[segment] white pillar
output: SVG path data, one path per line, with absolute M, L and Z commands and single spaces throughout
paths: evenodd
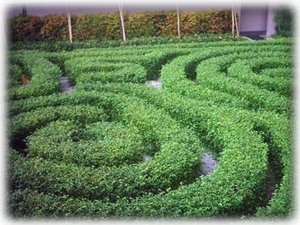
M 267 23 L 267 27 L 266 36 L 269 37 L 275 34 L 276 34 L 276 30 L 275 28 L 276 24 L 274 20 L 275 15 L 274 10 L 273 8 L 269 6 L 268 9 Z

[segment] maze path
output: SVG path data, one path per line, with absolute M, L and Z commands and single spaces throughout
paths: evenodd
M 15 216 L 42 216 L 119 217 L 130 216 L 155 217 L 268 216 L 286 216 L 292 213 L 292 133 L 289 120 L 291 109 L 291 41 L 279 41 L 261 42 L 220 43 L 174 45 L 142 46 L 135 48 L 94 49 L 75 51 L 71 53 L 44 53 L 45 59 L 59 66 L 62 72 L 71 77 L 76 89 L 72 94 L 55 93 L 47 96 L 33 97 L 11 102 L 9 107 L 11 148 L 19 150 L 17 145 L 22 143 L 26 157 L 11 151 L 10 181 L 11 187 L 10 207 Z M 204 177 L 201 168 L 202 152 L 208 147 L 217 157 L 219 163 L 214 172 Z M 145 80 L 160 77 L 164 87 L 159 90 L 145 86 Z M 272 185 L 276 185 L 273 195 L 268 188 L 270 165 L 276 177 Z M 143 160 L 143 154 L 151 155 L 151 160 Z

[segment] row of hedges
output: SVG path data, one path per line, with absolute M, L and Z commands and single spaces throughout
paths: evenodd
M 289 123 L 281 117 L 266 113 L 249 113 L 245 111 L 200 105 L 197 101 L 184 99 L 173 94 L 159 93 L 151 89 L 146 92 L 144 88 L 130 84 L 124 85 L 114 85 L 88 84 L 96 90 L 102 90 L 113 91 L 117 93 L 125 92 L 131 95 L 139 96 L 154 104 L 158 107 L 168 111 L 170 115 L 185 126 L 193 127 L 195 131 L 204 138 L 211 137 L 212 144 L 222 151 L 221 164 L 212 176 L 200 179 L 190 185 L 181 186 L 179 189 L 155 196 L 151 194 L 134 200 L 120 199 L 115 203 L 111 202 L 104 203 L 99 200 L 90 200 L 63 196 L 45 192 L 33 192 L 36 194 L 28 201 L 24 202 L 22 194 L 27 193 L 27 188 L 16 190 L 13 195 L 14 203 L 13 207 L 20 207 L 19 203 L 23 202 L 21 207 L 27 215 L 36 215 L 40 211 L 42 215 L 61 216 L 131 216 L 195 216 L 209 216 L 239 213 L 243 210 L 255 210 L 256 205 L 262 205 L 260 197 L 255 195 L 261 192 L 260 186 L 264 181 L 264 175 L 266 168 L 266 144 L 276 148 L 280 157 L 281 165 L 285 165 L 284 173 L 287 181 L 280 186 L 284 192 L 289 189 L 289 195 L 282 195 L 278 192 L 279 200 L 273 200 L 277 205 L 270 207 L 275 214 L 281 213 L 283 215 L 290 210 L 289 201 L 291 189 L 290 177 L 291 171 L 289 147 L 289 136 L 281 136 L 281 131 L 289 128 Z M 262 139 L 256 132 L 251 130 L 259 125 L 268 128 L 273 136 L 269 143 L 261 143 Z M 31 100 L 31 107 L 28 101 L 18 101 L 18 109 L 24 108 L 42 106 L 43 98 Z M 55 203 L 60 202 L 62 207 L 55 207 L 51 204 L 44 205 L 40 203 L 48 201 Z M 271 211 L 264 209 L 259 211 L 260 215 L 273 215 Z M 32 211 L 28 206 L 35 202 L 39 206 Z M 288 207 L 278 208 L 278 204 L 283 204 Z M 44 102 L 49 102 L 50 96 L 45 98 Z M 104 94 L 98 91 L 98 96 Z M 91 92 L 85 94 L 91 96 Z M 291 132 L 287 131 L 287 135 Z
M 19 217 L 118 217 L 175 217 L 268 216 L 289 216 L 292 212 L 292 144 L 290 118 L 286 109 L 288 99 L 277 94 L 281 89 L 276 73 L 280 74 L 280 79 L 291 79 L 284 68 L 292 66 L 285 52 L 290 53 L 291 43 L 287 41 L 255 42 L 219 43 L 174 45 L 160 46 L 127 47 L 123 48 L 79 50 L 59 53 L 39 53 L 73 76 L 76 91 L 71 94 L 57 94 L 28 98 L 11 102 L 9 108 L 11 133 L 9 138 L 18 143 L 22 141 L 27 143 L 28 156 L 24 157 L 12 149 L 9 174 L 11 184 L 9 204 L 11 215 Z M 244 73 L 271 77 L 266 89 L 275 87 L 274 94 L 265 92 L 264 87 L 254 85 L 260 80 L 242 80 L 233 65 L 238 65 L 244 59 L 250 62 Z M 214 172 L 206 176 L 201 175 L 201 155 L 208 148 L 217 158 L 219 163 Z M 132 67 L 132 73 L 141 78 L 163 76 L 163 90 L 158 90 L 131 82 L 144 82 L 143 79 L 127 79 L 126 75 Z M 230 87 L 231 83 L 239 84 L 241 92 L 226 93 L 226 87 L 218 89 L 210 79 L 207 68 Z M 279 114 L 272 111 L 274 107 L 268 104 L 263 109 L 250 107 L 250 103 L 258 104 L 269 97 L 276 103 L 284 103 Z M 276 172 L 275 191 L 267 190 L 269 170 Z M 142 161 L 142 152 L 154 156 L 148 161 Z M 255 89 L 244 98 L 245 86 Z M 209 81 L 201 85 L 201 74 Z M 266 197 L 267 193 L 274 195 L 270 201 Z M 280 62 L 271 55 L 284 58 Z M 83 79 L 87 73 L 88 79 Z
M 257 216 L 286 216 L 292 212 L 292 203 L 291 199 L 293 195 L 292 164 L 291 143 L 292 139 L 290 123 L 285 117 L 268 112 L 252 112 L 236 109 L 229 106 L 217 107 L 211 107 L 209 102 L 203 101 L 197 101 L 180 97 L 176 94 L 172 94 L 165 92 L 158 92 L 149 87 L 146 92 L 144 87 L 134 84 L 112 84 L 90 83 L 82 83 L 77 88 L 82 91 L 106 91 L 118 93 L 122 93 L 139 97 L 152 104 L 167 111 L 171 116 L 183 125 L 192 128 L 210 148 L 212 150 L 217 152 L 222 151 L 222 155 L 225 155 L 223 141 L 235 141 L 240 140 L 243 147 L 239 147 L 244 153 L 240 153 L 245 157 L 245 148 L 250 142 L 245 145 L 246 139 L 241 138 L 238 129 L 243 134 L 246 130 L 244 126 L 249 123 L 252 131 L 257 132 L 261 135 L 261 141 L 268 145 L 268 160 L 275 162 L 276 166 L 273 170 L 282 173 L 282 182 L 278 186 L 271 201 L 267 207 L 263 207 L 264 203 L 264 189 L 256 188 L 257 193 L 261 194 L 260 199 L 248 204 L 244 205 L 240 209 L 232 204 L 231 209 L 223 211 L 226 206 L 220 203 L 227 195 L 215 194 L 221 198 L 210 198 L 200 204 L 209 204 L 209 206 L 204 207 L 192 207 L 191 198 L 196 198 L 195 204 L 199 204 L 199 200 L 206 197 L 199 189 L 200 183 L 196 182 L 189 186 L 181 187 L 180 191 L 174 192 L 164 196 L 150 196 L 148 200 L 142 199 L 134 203 L 135 207 L 129 207 L 130 210 L 126 209 L 124 202 L 118 206 L 121 215 L 157 215 L 159 209 L 160 216 L 174 216 L 186 213 L 186 215 L 217 215 L 241 211 L 248 207 L 250 207 L 246 210 L 257 210 Z M 227 126 L 228 129 L 237 133 L 233 134 L 232 138 L 226 134 L 221 134 L 219 128 L 213 127 L 215 122 L 220 125 L 233 119 L 238 126 L 231 124 Z M 238 152 L 237 155 L 230 155 L 228 168 L 232 167 L 231 162 L 240 156 Z M 223 184 L 218 177 L 218 183 L 214 185 L 212 189 L 217 191 L 218 184 Z M 246 168 L 244 174 L 252 173 L 253 169 Z M 184 204 L 181 199 L 187 199 L 189 209 Z M 162 205 L 163 210 L 154 207 L 160 204 Z M 238 177 L 242 176 L 243 172 L 239 169 Z M 225 180 L 228 180 L 228 174 L 223 174 Z M 241 160 L 236 163 L 241 167 Z M 193 197 L 188 196 L 190 193 L 194 193 Z M 200 211 L 193 211 L 194 208 L 198 208 Z M 221 166 L 225 166 L 223 158 Z M 214 205 L 216 212 L 211 210 Z M 203 118 L 199 115 L 210 117 L 208 118 Z M 256 209 L 253 209 L 260 204 L 262 205 Z M 217 202 L 212 204 L 212 199 Z M 152 205 L 152 201 L 158 204 Z M 177 196 L 181 192 L 181 197 Z M 228 195 L 228 200 L 232 198 Z M 246 201 L 251 201 L 248 197 Z M 218 169 L 215 173 L 219 173 Z M 196 193 L 199 193 L 198 198 Z
M 124 43 L 120 40 L 111 40 L 103 41 L 99 40 L 79 41 L 75 40 L 72 44 L 70 41 L 34 41 L 30 42 L 26 41 L 10 43 L 10 50 L 21 50 L 19 49 L 27 50 L 39 50 L 51 52 L 60 51 L 71 51 L 75 49 L 97 48 L 120 47 L 124 46 Z M 230 40 L 239 41 L 243 40 L 234 37 L 228 33 L 226 34 L 204 34 L 198 35 L 198 34 L 183 36 L 180 39 L 176 37 L 172 36 L 165 36 L 143 37 L 137 37 L 127 40 L 126 45 L 133 46 L 147 45 L 175 43 L 193 43 L 219 41 L 228 41 Z
M 152 90 L 143 88 L 137 85 L 127 84 L 113 84 L 103 85 L 103 81 L 95 84 L 94 80 L 78 80 L 77 89 L 84 91 L 105 91 L 138 96 L 165 110 L 178 121 L 191 128 L 208 142 L 210 147 L 216 151 L 222 151 L 222 156 L 225 156 L 224 142 L 230 140 L 230 134 L 222 132 L 214 126 L 214 116 L 216 121 L 237 132 L 241 128 L 241 133 L 247 130 L 244 126 L 249 123 L 252 131 L 260 133 L 261 139 L 257 143 L 261 141 L 268 145 L 268 155 L 278 155 L 269 159 L 280 165 L 276 169 L 281 171 L 284 166 L 283 182 L 277 192 L 279 197 L 273 199 L 271 207 L 265 208 L 259 208 L 257 215 L 284 215 L 290 211 L 291 185 L 291 175 L 290 150 L 290 139 L 289 122 L 282 117 L 275 116 L 271 113 L 250 113 L 246 111 L 229 108 L 210 107 L 210 103 L 203 101 L 199 102 L 185 99 L 180 101 L 178 96 Z M 240 196 L 235 191 L 234 195 L 228 188 L 222 195 L 218 189 L 209 196 L 201 195 L 202 191 L 206 193 L 213 188 L 206 188 L 197 181 L 189 186 L 183 186 L 164 195 L 154 196 L 150 195 L 143 198 L 139 198 L 132 202 L 124 199 L 112 204 L 108 203 L 100 206 L 98 202 L 79 202 L 73 199 L 66 206 L 72 208 L 77 204 L 82 204 L 90 207 L 91 211 L 86 214 L 93 213 L 94 215 L 107 216 L 179 216 L 201 215 L 205 216 L 238 213 L 244 210 L 248 212 L 264 205 L 264 187 L 255 186 L 253 195 L 246 196 L 243 202 L 237 203 L 244 197 L 226 198 L 226 194 Z M 258 55 L 262 58 L 252 59 L 251 69 L 261 71 L 265 68 L 277 66 L 290 66 L 290 61 L 286 60 L 282 62 L 272 59 L 273 54 L 284 56 L 283 51 L 289 51 L 290 47 L 275 42 L 264 46 L 246 46 L 242 43 L 243 48 L 228 48 L 217 52 L 216 56 L 210 49 L 210 56 L 217 58 L 217 67 L 215 72 L 221 71 L 236 60 L 253 57 Z M 245 156 L 245 148 L 243 144 L 243 155 L 231 153 L 227 167 L 230 168 L 232 161 Z M 197 66 L 183 68 L 186 75 L 195 72 Z M 210 112 L 210 118 L 206 125 L 207 118 L 203 119 L 200 115 L 205 114 L 205 110 Z M 217 175 L 218 180 L 212 185 L 215 189 L 218 185 L 225 186 Z M 238 123 L 243 123 L 243 128 L 228 123 L 231 119 Z M 245 144 L 247 137 L 241 138 L 239 133 L 233 135 L 233 139 L 237 137 Z M 260 68 L 260 62 L 264 56 L 268 58 L 265 65 Z M 173 70 L 168 79 L 174 78 L 174 72 L 182 71 L 177 69 Z M 228 60 L 220 55 L 228 53 L 232 53 Z M 94 61 L 106 62 L 106 57 L 100 57 Z M 273 136 L 265 141 L 265 136 L 269 131 Z M 123 61 L 126 57 L 116 57 L 116 62 Z M 209 99 L 212 103 L 218 99 L 211 95 Z M 280 130 L 285 130 L 285 136 L 279 137 Z M 89 56 L 81 58 L 82 62 L 88 60 Z M 225 159 L 221 158 L 222 166 L 226 165 Z M 93 209 L 98 207 L 102 209 L 96 213 Z M 227 172 L 224 179 L 231 180 Z M 40 197 L 53 199 L 52 195 Z M 258 96 L 262 90 L 258 89 L 258 93 L 251 93 Z M 194 63 L 197 64 L 202 60 L 198 58 Z M 232 186 L 239 190 L 241 185 Z M 223 169 L 218 168 L 214 175 Z M 195 199 L 188 194 L 194 193 Z M 278 209 L 279 204 L 286 205 Z M 174 65 L 179 65 L 176 58 Z M 251 94 L 248 98 L 256 99 Z M 230 146 L 229 150 L 233 151 L 234 147 Z M 190 58 L 185 55 L 179 58 Z M 233 54 L 240 50 L 241 54 Z M 165 52 L 164 57 L 171 53 Z M 274 96 L 275 102 L 279 96 Z M 260 131 L 257 127 L 264 127 Z M 215 198 L 211 196 L 220 196 L 220 198 Z M 271 55 L 267 52 L 273 50 Z M 171 66 L 173 62 L 164 68 Z M 173 49 L 174 53 L 179 51 Z M 79 215 L 83 212 L 77 211 Z M 153 55 L 158 54 L 153 51 Z M 197 197 L 195 193 L 200 193 Z M 285 197 L 284 192 L 288 193 Z
M 163 69 L 162 78 L 168 75 L 164 72 L 170 69 L 170 79 L 167 77 L 164 83 L 165 87 L 174 90 L 183 92 L 188 95 L 199 96 L 196 98 L 207 99 L 211 99 L 212 96 L 219 99 L 220 104 L 230 104 L 237 107 L 250 108 L 263 108 L 266 104 L 270 110 L 276 109 L 280 112 L 289 110 L 289 104 L 284 96 L 277 96 L 283 94 L 290 98 L 290 82 L 285 82 L 285 80 L 290 80 L 286 77 L 276 78 L 265 78 L 252 72 L 250 77 L 249 72 L 244 74 L 243 83 L 234 79 L 236 73 L 238 78 L 243 75 L 238 73 L 239 69 L 239 63 L 235 64 L 233 68 L 237 70 L 235 73 L 231 67 L 226 71 L 231 78 L 223 78 L 224 68 L 238 60 L 246 58 L 251 59 L 253 70 L 263 70 L 262 64 L 266 67 L 290 66 L 290 61 L 282 51 L 290 51 L 290 46 L 283 46 L 280 41 L 270 42 L 267 46 L 258 43 L 250 47 L 249 43 L 241 42 L 237 42 L 235 46 L 223 48 L 223 43 L 218 43 L 220 50 L 214 50 L 202 51 L 201 54 L 190 54 L 188 57 L 182 56 L 174 61 L 171 65 Z M 132 63 L 139 64 L 145 68 L 147 72 L 147 79 L 156 79 L 159 75 L 163 65 L 175 57 L 188 54 L 191 50 L 188 47 L 199 48 L 203 45 L 194 45 L 180 46 L 173 46 L 177 49 L 167 49 L 163 52 L 154 49 L 149 53 L 142 48 L 133 56 L 128 57 L 128 52 L 114 52 L 105 51 L 98 53 L 92 50 L 83 55 L 81 51 L 76 51 L 69 55 L 64 65 L 66 73 L 71 77 L 74 82 L 92 82 L 98 80 L 105 83 L 110 82 L 143 82 L 146 77 L 145 72 L 142 67 L 137 66 L 136 70 L 131 70 L 129 66 L 121 70 L 118 67 Z M 189 74 L 189 76 L 197 76 L 196 69 L 197 63 L 202 60 L 204 60 L 199 69 L 200 78 L 197 82 L 201 85 L 201 89 L 197 88 L 191 81 L 186 80 L 185 74 Z M 231 88 L 223 85 L 223 81 L 232 79 Z M 212 71 L 220 77 L 216 81 L 209 75 Z M 249 92 L 260 93 L 261 97 L 255 97 Z M 243 98 L 241 99 L 236 96 L 237 92 L 242 93 Z M 206 43 L 205 47 L 211 47 L 215 45 Z M 279 94 L 271 93 L 268 91 L 278 91 Z M 274 59 L 278 54 L 282 59 Z M 252 59 L 259 54 L 261 58 Z M 184 88 L 183 83 L 187 83 L 188 87 Z M 230 52 L 231 56 L 222 56 Z M 140 54 L 144 54 L 147 57 L 141 57 Z M 268 58 L 268 62 L 264 63 L 266 57 Z M 205 78 L 209 81 L 202 83 Z M 235 86 L 233 84 L 238 82 L 239 85 Z M 268 53 L 271 48 L 273 53 Z M 107 69 L 112 70 L 108 74 Z M 174 74 L 180 74 L 180 76 L 174 76 Z M 179 89 L 174 86 L 180 85 Z M 208 76 L 203 76 L 205 72 Z M 170 82 L 172 86 L 167 85 Z M 210 67 L 214 64 L 214 68 Z M 272 100 L 276 97 L 276 101 Z M 208 85 L 210 81 L 212 84 Z
M 29 188 L 47 193 L 55 193 L 59 195 L 67 195 L 79 198 L 94 199 L 102 199 L 106 201 L 115 201 L 120 198 L 133 198 L 148 193 L 157 193 L 163 190 L 177 188 L 180 184 L 191 182 L 201 169 L 201 162 L 200 158 L 202 150 L 198 138 L 188 129 L 181 127 L 164 112 L 133 97 L 104 93 L 82 93 L 78 92 L 71 95 L 55 95 L 38 98 L 33 98 L 21 101 L 30 107 L 30 111 L 21 112 L 11 118 L 11 140 L 15 141 L 25 135 L 28 139 L 28 155 L 26 160 L 21 159 L 14 162 L 10 176 L 12 189 L 18 189 Z M 119 122 L 129 127 L 133 127 L 137 129 L 143 143 L 143 147 L 135 157 L 140 158 L 142 152 L 156 156 L 145 163 L 120 165 L 120 157 L 110 157 L 116 150 L 119 155 L 123 153 L 115 149 L 117 143 L 106 144 L 107 157 L 110 158 L 111 162 L 96 164 L 97 158 L 101 156 L 101 151 L 97 150 L 97 141 L 89 135 L 100 137 L 95 130 L 86 129 L 88 124 L 102 121 L 107 122 Z M 50 123 L 50 121 L 69 120 L 71 124 L 67 126 L 65 122 Z M 125 137 L 119 136 L 125 145 L 130 143 Z M 126 155 L 131 155 L 134 150 L 128 146 Z M 48 136 L 50 143 L 43 140 L 42 136 Z M 87 156 L 85 155 L 91 152 L 93 148 L 96 152 Z M 131 138 L 131 142 L 136 142 L 137 140 Z M 107 118 L 103 118 L 103 111 Z M 131 133 L 132 138 L 137 137 Z M 100 143 L 105 144 L 103 139 Z M 106 129 L 110 128 L 106 124 Z
M 9 20 L 9 25 L 10 39 L 12 42 L 25 41 L 50 41 L 69 40 L 66 15 L 50 15 L 42 17 L 36 16 L 26 16 L 20 15 Z M 106 13 L 87 15 L 72 15 L 72 27 L 74 40 L 114 40 L 121 39 L 121 27 L 119 13 Z M 129 39 L 135 37 L 169 36 L 173 35 L 177 35 L 177 20 L 175 11 L 168 12 L 136 13 L 125 13 L 124 17 L 127 35 Z M 185 12 L 180 12 L 181 26 L 181 31 L 183 35 L 191 34 L 212 33 L 225 33 L 231 31 L 231 10 L 212 10 L 211 11 Z
M 280 96 L 276 93 L 271 93 L 266 90 L 262 90 L 250 84 L 240 82 L 226 75 L 226 68 L 232 62 L 240 57 L 255 57 L 265 51 L 285 51 L 290 49 L 277 42 L 273 42 L 266 46 L 255 45 L 249 46 L 238 46 L 228 47 L 204 51 L 200 53 L 191 54 L 187 56 L 182 56 L 175 59 L 167 66 L 162 69 L 161 74 L 163 83 L 165 88 L 179 93 L 183 95 L 201 100 L 214 98 L 215 100 L 214 104 L 219 104 L 223 105 L 225 103 L 237 107 L 241 107 L 247 109 L 256 109 L 265 108 L 268 110 L 274 110 L 281 113 L 289 111 L 291 104 L 284 96 Z M 229 56 L 226 54 L 232 54 Z M 234 83 L 239 85 L 233 85 Z M 260 96 L 257 95 L 259 92 Z
M 102 204 L 95 215 L 106 215 L 105 206 L 113 216 L 180 216 L 203 215 L 207 216 L 219 214 L 223 215 L 237 213 L 248 204 L 256 202 L 257 197 L 255 193 L 264 180 L 266 168 L 266 157 L 267 145 L 261 142 L 260 136 L 251 130 L 251 124 L 240 115 L 237 123 L 237 114 L 232 115 L 228 114 L 227 109 L 217 109 L 217 107 L 200 107 L 196 101 L 192 103 L 179 97 L 175 98 L 168 94 L 164 95 L 153 94 L 159 100 L 158 104 L 164 105 L 163 109 L 168 111 L 180 121 L 186 125 L 194 127 L 198 134 L 204 137 L 208 134 L 217 149 L 222 152 L 221 164 L 211 176 L 195 180 L 192 184 L 183 185 L 188 173 L 192 174 L 196 171 L 188 165 L 193 162 L 199 166 L 201 149 L 196 143 L 197 137 L 192 138 L 192 131 L 174 127 L 167 118 L 155 110 L 155 116 L 156 120 L 152 120 L 147 113 L 151 108 L 147 103 L 147 109 L 140 110 L 142 101 L 140 99 L 138 105 L 133 103 L 133 97 L 129 98 L 130 104 L 122 101 L 120 108 L 126 107 L 121 113 L 132 120 L 131 124 L 138 127 L 140 131 L 147 131 L 150 127 L 155 126 L 155 132 L 158 138 L 164 139 L 171 144 L 162 143 L 159 153 L 155 155 L 152 162 L 139 164 L 136 168 L 129 166 L 118 169 L 105 169 L 108 175 L 103 174 L 101 169 L 94 170 L 81 167 L 77 168 L 70 164 L 50 162 L 48 158 L 42 160 L 38 158 L 28 159 L 23 163 L 21 159 L 14 162 L 11 178 L 13 187 L 18 191 L 29 188 L 43 192 L 44 196 L 56 194 L 58 198 L 68 194 L 71 198 L 64 211 L 66 213 L 72 213 L 67 210 L 73 205 L 72 199 L 76 198 L 75 202 L 81 202 L 87 204 L 95 199 L 109 202 Z M 93 98 L 102 105 L 104 96 L 114 96 L 103 92 L 87 92 L 83 93 L 77 92 L 72 98 L 82 101 L 86 98 Z M 19 102 L 19 107 L 23 106 L 34 108 L 34 104 L 43 105 L 49 105 L 52 97 L 54 105 L 58 103 L 58 96 L 48 96 L 37 99 L 32 99 L 32 104 L 28 101 Z M 155 206 L 164 204 L 164 207 L 157 210 Z M 90 209 L 84 210 L 80 213 L 86 214 Z M 74 102 L 68 101 L 64 104 L 74 104 Z M 148 125 L 142 117 L 150 121 Z M 218 203 L 210 206 L 213 201 Z M 145 190 L 148 194 L 143 197 Z M 165 189 L 165 196 L 161 191 Z M 153 194 L 159 194 L 158 196 L 153 197 Z M 126 108 L 131 108 L 130 113 Z M 12 207 L 16 207 L 16 201 Z M 98 177 L 99 172 L 103 175 Z M 247 173 L 251 169 L 251 174 Z M 63 206 L 66 201 L 62 201 Z M 177 188 L 180 183 L 181 187 Z
M 249 59 L 239 59 L 236 63 L 232 64 L 228 70 L 228 75 L 234 77 L 238 78 L 240 81 L 249 83 L 254 85 L 258 87 L 269 91 L 276 92 L 281 95 L 285 96 L 289 98 L 292 96 L 292 72 L 288 66 L 291 62 L 285 57 L 281 57 L 285 55 L 285 54 L 281 52 L 272 53 L 268 56 L 256 58 L 253 57 Z M 259 66 L 262 65 L 266 66 L 266 64 L 269 64 L 269 68 L 265 69 L 262 69 L 259 73 L 255 73 L 253 70 Z
M 292 104 L 287 98 L 275 92 L 269 91 L 243 81 L 231 76 L 226 76 L 226 73 L 222 71 L 223 68 L 227 68 L 230 64 L 230 60 L 235 59 L 241 59 L 251 61 L 255 56 L 258 59 L 264 59 L 265 63 L 270 62 L 274 65 L 279 66 L 288 66 L 291 60 L 282 51 L 276 52 L 274 47 L 274 52 L 265 54 L 263 50 L 259 53 L 255 52 L 248 52 L 244 54 L 227 56 L 216 57 L 204 61 L 196 68 L 197 76 L 197 81 L 202 88 L 207 87 L 213 90 L 221 91 L 236 96 L 240 96 L 248 102 L 249 108 L 254 109 L 263 109 L 277 112 L 278 113 L 288 112 Z M 252 74 L 248 72 L 243 75 L 250 77 Z M 241 72 L 239 69 L 238 74 Z

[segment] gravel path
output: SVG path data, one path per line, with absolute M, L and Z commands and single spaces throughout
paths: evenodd
M 70 93 L 74 91 L 74 87 L 70 85 L 70 83 L 68 77 L 64 76 L 63 76 L 61 77 L 60 78 L 60 92 L 65 92 Z
M 162 89 L 162 81 L 160 80 L 148 80 L 150 81 L 146 81 L 146 85 L 152 87 L 159 89 Z
M 217 161 L 212 154 L 208 153 L 203 153 L 202 158 L 202 174 L 205 176 L 213 172 L 215 169 L 218 163 Z
M 147 154 L 143 154 L 143 161 L 145 162 L 151 160 L 153 157 Z

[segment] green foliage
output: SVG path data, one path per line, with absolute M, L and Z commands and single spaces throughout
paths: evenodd
M 15 217 L 42 218 L 58 218 L 69 217 L 92 218 L 162 217 L 166 218 L 233 217 L 288 217 L 293 215 L 293 154 L 291 118 L 292 42 L 288 39 L 252 42 L 245 41 L 233 42 L 197 42 L 160 44 L 170 40 L 157 38 L 157 44 L 142 46 L 143 39 L 135 45 L 101 48 L 78 49 L 68 52 L 12 51 L 9 59 L 11 80 L 18 80 L 21 72 L 29 72 L 32 79 L 45 71 L 50 71 L 52 79 L 57 81 L 59 72 L 69 76 L 75 86 L 75 92 L 67 94 L 53 91 L 43 95 L 45 87 L 41 86 L 33 95 L 23 95 L 10 100 L 8 107 L 9 123 L 8 175 L 9 179 L 9 214 Z M 217 158 L 218 164 L 213 173 L 206 176 L 202 174 L 202 154 L 208 150 Z M 171 14 L 155 17 L 157 28 L 161 33 L 168 32 L 159 21 L 168 18 L 170 25 L 175 16 Z M 162 81 L 162 90 L 144 85 L 146 80 L 158 78 Z M 270 169 L 276 177 L 270 188 Z M 134 29 L 138 36 L 139 22 Z M 14 90 L 15 86 L 11 86 L 9 91 Z
M 10 87 L 17 86 L 21 84 L 21 78 L 24 73 L 23 72 L 21 67 L 16 64 L 12 63 L 10 63 L 9 66 L 8 71 L 9 77 L 8 82 L 9 82 L 8 86 Z
M 294 32 L 294 14 L 290 8 L 281 8 L 276 10 L 275 17 L 274 19 L 276 23 L 276 29 L 277 35 L 288 37 L 292 36 Z
M 18 114 L 12 118 L 11 131 L 11 140 L 15 141 L 22 135 L 33 134 L 29 139 L 28 156 L 29 160 L 15 167 L 12 174 L 12 187 L 17 188 L 27 187 L 48 193 L 60 193 L 77 197 L 81 196 L 90 199 L 102 199 L 112 201 L 124 197 L 135 197 L 148 192 L 156 193 L 167 188 L 175 188 L 181 183 L 189 182 L 196 175 L 195 171 L 200 165 L 201 148 L 196 137 L 189 131 L 176 125 L 176 122 L 163 113 L 137 99 L 105 94 L 99 98 L 97 93 L 89 93 L 83 94 L 79 92 L 75 97 L 80 98 L 83 102 L 92 97 L 98 105 L 102 105 L 103 108 L 119 112 L 120 114 L 115 116 L 115 120 L 136 128 L 142 137 L 143 146 L 146 146 L 142 151 L 139 147 L 132 148 L 133 145 L 138 143 L 134 137 L 134 133 L 130 133 L 132 145 L 124 148 L 130 142 L 125 140 L 117 142 L 118 138 L 114 135 L 114 142 L 105 134 L 105 138 L 99 142 L 99 148 L 102 142 L 105 147 L 106 156 L 101 155 L 101 150 L 97 150 L 97 141 L 91 142 L 93 149 L 85 139 L 89 132 L 100 132 L 100 130 L 94 131 L 89 125 L 83 133 L 76 128 L 67 126 L 62 127 L 60 122 L 56 125 L 62 130 L 61 135 L 55 135 L 51 138 L 55 124 L 48 126 L 50 121 L 69 119 L 81 124 L 87 124 L 103 120 L 103 113 L 94 107 L 82 106 L 71 107 L 65 106 L 57 106 L 55 111 L 53 106 L 44 107 Z M 128 156 L 133 155 L 141 161 L 141 153 L 147 150 L 147 154 L 156 154 L 152 161 L 136 165 L 124 165 L 119 168 L 112 165 L 121 165 L 122 152 L 134 162 L 137 161 Z M 45 97 L 43 102 L 39 102 L 39 107 L 49 105 L 52 101 L 56 102 L 61 97 L 57 96 Z M 77 104 L 62 95 L 62 101 L 66 101 L 66 104 Z M 41 123 L 48 128 L 34 132 Z M 50 142 L 43 142 L 41 135 L 48 136 Z M 103 100 L 107 98 L 112 102 L 107 106 Z M 159 146 L 150 151 L 147 146 Z M 89 156 L 85 155 L 92 150 L 97 151 Z M 43 147 L 51 149 L 43 151 Z M 97 170 L 92 165 L 100 167 Z M 86 163 L 86 167 L 79 166 Z M 110 129 L 106 124 L 105 129 Z M 31 182 L 34 176 L 35 182 Z M 107 168 L 108 164 L 113 167 Z M 70 129 L 75 133 L 71 134 Z M 97 133 L 97 138 L 101 138 Z
M 60 15 L 51 16 L 45 16 L 44 19 L 44 23 L 40 33 L 42 41 L 43 40 L 52 41 L 63 40 L 67 40 L 68 38 L 67 19 L 66 15 L 62 15 L 64 14 Z
M 60 41 L 68 39 L 67 19 L 66 15 L 49 15 L 44 17 L 30 16 L 21 16 L 10 18 L 9 29 L 11 32 L 11 41 L 15 42 L 22 41 Z M 113 13 L 89 14 L 80 15 L 76 16 L 72 16 L 72 27 L 74 40 L 78 41 L 87 40 L 96 40 L 100 41 L 113 40 L 121 40 L 121 26 L 118 12 Z M 177 35 L 177 21 L 176 12 L 172 11 L 166 12 L 128 13 L 124 15 L 126 31 L 129 39 L 136 37 L 171 36 Z M 206 33 L 223 33 L 230 32 L 231 28 L 231 12 L 228 10 L 212 10 L 208 11 L 188 12 L 181 12 L 182 35 Z
M 71 51 L 75 49 L 94 48 L 99 48 L 120 47 L 124 46 L 123 42 L 119 40 L 91 40 L 77 41 L 75 40 L 72 44 L 68 41 L 36 41 L 26 42 L 22 41 L 10 43 L 10 50 L 18 50 L 22 49 L 31 50 L 39 50 L 51 52 L 62 51 Z M 126 46 L 136 46 L 145 45 L 162 44 L 185 43 L 196 43 L 218 41 L 243 41 L 243 39 L 239 39 L 233 38 L 231 34 L 206 34 L 202 34 L 186 35 L 179 39 L 179 38 L 172 36 L 164 36 L 142 37 L 134 37 L 126 41 Z
M 20 15 L 18 16 L 13 18 L 9 20 L 9 29 L 8 29 L 10 33 L 9 35 L 10 39 L 12 42 L 21 41 L 38 41 L 42 40 L 41 36 L 40 35 L 41 30 L 44 25 L 44 19 L 40 17 L 36 16 L 24 16 Z
M 17 71 L 18 75 L 10 77 L 11 82 L 15 83 L 19 82 L 20 85 L 13 87 L 9 89 L 9 98 L 12 100 L 23 99 L 32 96 L 48 95 L 58 91 L 59 85 L 58 80 L 61 75 L 60 69 L 55 65 L 50 62 L 41 55 L 38 55 L 37 52 L 28 52 L 25 55 L 23 51 L 16 53 L 20 61 L 24 68 L 22 72 L 27 71 L 30 79 L 29 83 L 25 86 L 21 86 L 21 71 Z

